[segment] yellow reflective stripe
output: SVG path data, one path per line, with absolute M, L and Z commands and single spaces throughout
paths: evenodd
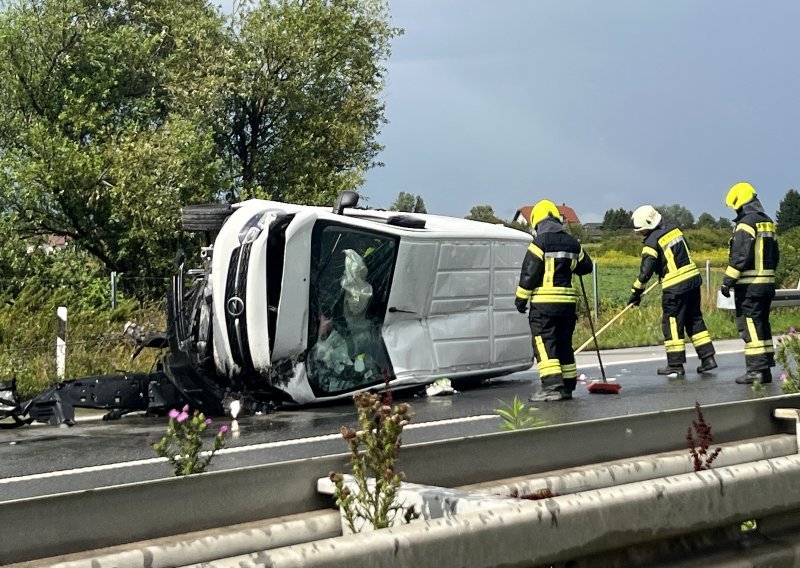
M 766 354 L 768 350 L 762 345 L 758 342 L 753 343 L 745 343 L 745 355 L 753 355 Z
M 737 284 L 775 284 L 775 276 L 765 276 L 763 277 L 754 277 L 740 278 L 737 282 Z
M 752 227 L 744 223 L 741 223 L 736 225 L 734 232 L 737 231 L 743 231 L 755 238 L 756 234 L 756 230 Z
M 545 270 L 543 278 L 543 287 L 553 287 L 553 280 L 555 272 L 555 258 L 551 257 L 547 257 L 545 260 Z
M 756 228 L 758 233 L 775 233 L 775 225 L 771 222 L 760 222 L 756 224 Z
M 585 253 L 583 249 L 581 249 L 579 253 L 577 261 L 578 259 L 579 263 L 581 261 L 585 258 Z
M 562 373 L 562 377 L 566 379 L 572 379 L 577 377 L 577 368 L 576 364 L 561 364 Z
M 667 274 L 662 281 L 662 289 L 679 283 L 700 274 L 698 268 L 692 263 Z
M 644 290 L 646 286 L 646 285 L 637 279 L 636 279 L 633 284 L 633 290 Z
M 746 270 L 740 273 L 742 277 L 767 276 L 774 276 L 776 271 L 773 269 L 756 269 L 752 270 Z
M 552 359 L 548 357 L 544 344 L 542 336 L 535 336 L 534 339 L 535 346 L 539 355 L 538 369 L 540 377 L 558 374 L 561 374 L 561 367 L 558 359 Z
M 729 278 L 738 279 L 741 273 L 741 271 L 729 265 L 726 269 L 725 271 L 725 275 L 731 277 Z
M 532 290 L 526 289 L 522 287 L 518 286 L 516 290 L 516 297 L 522 299 L 529 299 L 532 293 Z
M 647 255 L 657 258 L 658 254 L 656 250 L 651 247 L 647 246 L 644 246 L 642 252 L 642 256 Z
M 668 340 L 664 342 L 666 352 L 670 353 L 683 352 L 685 351 L 685 343 L 681 340 Z
M 545 287 L 543 286 L 535 288 L 532 292 L 533 296 L 538 295 L 546 294 L 544 295 L 576 296 L 577 294 L 576 290 L 571 287 L 559 286 L 555 286 Z
M 677 228 L 670 231 L 658 239 L 658 244 L 663 248 L 670 246 L 674 240 L 678 239 L 682 236 L 682 232 Z
M 679 340 L 679 336 L 677 324 L 677 321 L 675 317 L 669 317 L 671 340 L 675 341 Z M 682 344 L 684 340 L 680 340 Z
M 529 249 L 527 250 L 540 259 L 544 259 L 544 254 L 542 250 L 536 245 L 533 243 L 531 243 L 528 248 Z
M 750 338 L 750 342 L 747 342 L 746 345 L 756 343 L 762 342 L 759 338 L 754 322 L 752 318 L 746 317 L 745 320 L 748 331 Z
M 709 333 L 707 330 L 698 333 L 690 337 L 693 345 L 697 346 L 701 346 L 709 343 L 712 341 Z
M 551 296 L 545 295 L 535 295 L 530 299 L 531 303 L 576 303 L 579 298 L 576 296 L 559 296 L 555 295 Z

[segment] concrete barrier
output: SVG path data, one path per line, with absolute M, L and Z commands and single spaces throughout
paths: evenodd
M 330 499 L 316 493 L 316 480 L 332 471 L 346 471 L 348 457 L 344 454 L 140 483 L 0 503 L 0 564 L 26 561 L 121 544 L 317 510 L 330 506 Z M 502 433 L 406 446 L 402 449 L 399 467 L 410 481 L 422 484 L 454 487 L 621 459 L 684 448 L 687 427 L 695 417 L 694 408 L 688 408 Z M 794 424 L 771 418 L 775 408 L 800 408 L 800 394 L 705 406 L 704 417 L 712 425 L 715 441 L 721 443 L 796 431 Z
M 667 539 L 721 527 L 735 527 L 747 519 L 800 511 L 800 455 L 784 457 L 612 487 L 535 501 L 520 500 L 517 504 L 501 506 L 475 513 L 332 539 L 210 562 L 204 565 L 208 568 L 246 567 L 253 566 L 323 568 L 327 567 L 372 568 L 376 566 L 404 566 L 417 568 L 515 566 L 542 566 L 588 558 L 643 543 Z

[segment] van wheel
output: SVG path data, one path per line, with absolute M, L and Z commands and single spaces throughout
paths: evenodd
M 181 208 L 181 222 L 183 230 L 192 231 L 218 232 L 221 228 L 226 220 L 233 211 L 231 204 L 216 203 L 214 204 L 189 205 Z

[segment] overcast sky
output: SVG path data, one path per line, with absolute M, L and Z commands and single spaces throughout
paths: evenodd
M 423 196 L 429 212 L 464 217 L 473 205 L 490 204 L 498 216 L 509 219 L 518 207 L 545 198 L 574 207 L 583 222 L 600 221 L 606 209 L 623 207 L 631 210 L 644 203 L 685 205 L 695 214 L 734 217 L 724 204 L 725 191 L 736 181 L 751 181 L 771 215 L 789 188 L 797 188 L 800 165 L 800 2 L 789 0 L 389 0 L 394 23 L 406 32 L 394 41 L 385 98 L 388 121 L 381 134 L 383 168 L 370 171 L 362 191 L 372 207 L 388 207 L 401 190 Z

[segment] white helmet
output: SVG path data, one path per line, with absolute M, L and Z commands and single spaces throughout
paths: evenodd
M 632 215 L 632 219 L 635 231 L 638 232 L 655 229 L 661 222 L 662 218 L 661 214 L 651 205 L 643 205 L 635 210 Z

